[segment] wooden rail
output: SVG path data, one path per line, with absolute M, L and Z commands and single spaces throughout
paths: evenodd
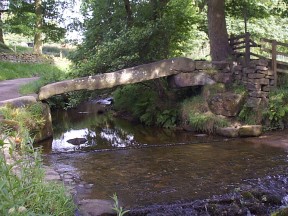
M 277 86 L 277 73 L 288 73 L 288 44 L 274 40 L 262 38 L 259 45 L 251 39 L 250 33 L 246 33 L 241 35 L 230 37 L 229 41 L 231 48 L 232 46 L 233 53 L 237 58 L 242 56 L 245 60 L 245 65 L 249 65 L 250 61 L 253 57 L 266 59 L 270 62 L 271 70 L 273 71 L 275 80 L 275 86 Z M 286 59 L 286 61 L 280 61 L 276 59 L 281 57 Z M 280 51 L 281 47 L 285 49 L 286 47 L 287 52 Z M 252 52 L 251 49 L 253 47 L 256 53 Z

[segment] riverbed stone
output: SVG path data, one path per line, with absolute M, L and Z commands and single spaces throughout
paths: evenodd
M 232 138 L 238 137 L 239 135 L 239 128 L 235 127 L 227 127 L 223 128 L 218 128 L 216 131 L 217 134 L 221 136 Z
M 113 206 L 113 202 L 109 200 L 91 199 L 85 199 L 78 202 L 79 207 L 80 215 L 87 216 L 97 216 L 106 214 L 114 214 L 116 213 L 112 210 Z
M 239 136 L 242 137 L 256 137 L 261 135 L 262 131 L 262 125 L 244 125 L 239 128 Z
M 220 93 L 216 94 L 210 98 L 208 100 L 208 104 L 210 111 L 217 115 L 221 115 L 229 117 L 232 117 L 237 115 L 241 109 L 243 105 L 245 100 L 245 96 L 241 94 L 238 94 L 227 92 L 223 93 Z
M 67 142 L 73 145 L 78 145 L 83 144 L 87 142 L 87 139 L 85 138 L 73 138 L 75 139 L 71 139 L 67 140 Z

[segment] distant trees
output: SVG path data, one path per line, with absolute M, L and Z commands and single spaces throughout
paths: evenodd
M 7 0 L 4 0 L 0 1 L 0 42 L 3 43 L 4 43 L 3 28 L 2 14 L 5 12 L 9 11 L 8 10 L 9 1 Z
M 135 0 L 82 0 L 82 14 L 86 17 L 84 23 L 80 23 L 75 19 L 74 27 L 83 27 L 84 32 L 84 41 L 72 58 L 79 68 L 81 63 L 86 74 L 117 69 L 179 55 L 187 54 L 194 46 L 195 50 L 201 46 L 196 41 L 209 39 L 210 47 L 210 55 L 213 60 L 223 60 L 228 58 L 231 52 L 228 42 L 228 33 L 238 34 L 244 32 L 244 25 L 240 25 L 246 16 L 253 28 L 249 29 L 256 34 L 268 34 L 262 28 L 273 28 L 272 33 L 274 37 L 284 38 L 285 32 L 281 30 L 283 24 L 281 22 L 287 15 L 287 0 L 268 1 L 264 0 L 147 0 L 143 1 Z M 65 29 L 58 24 L 63 22 L 63 11 L 69 4 L 73 6 L 74 0 L 0 0 L 0 18 L 2 13 L 6 14 L 4 23 L 0 20 L 0 41 L 4 43 L 2 29 L 14 33 L 20 33 L 27 36 L 34 37 L 34 53 L 42 53 L 42 41 L 58 41 L 65 36 Z
M 57 42 L 58 41 L 65 36 L 66 30 L 57 23 L 62 23 L 62 15 L 61 10 L 67 6 L 66 1 L 56 0 L 7 0 L 8 4 L 7 11 L 8 15 L 5 21 L 5 29 L 10 32 L 20 34 L 27 36 L 34 37 L 34 52 L 38 54 L 42 54 L 42 47 L 43 41 L 48 41 L 48 40 Z

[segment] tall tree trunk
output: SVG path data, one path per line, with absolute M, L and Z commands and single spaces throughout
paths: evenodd
M 213 61 L 219 61 L 227 59 L 231 53 L 231 49 L 229 45 L 228 39 L 228 35 L 226 26 L 225 13 L 225 0 L 208 0 L 208 31 L 210 43 L 210 53 Z
M 34 44 L 34 50 L 33 48 L 34 53 L 38 54 L 42 54 L 42 45 L 43 47 L 42 35 L 43 19 L 42 0 L 35 0 L 35 8 L 36 20 L 35 27 Z
M 170 0 L 150 0 L 150 4 L 152 5 L 153 15 L 153 20 L 158 20 L 156 19 L 161 18 L 162 14 L 160 13 L 162 13 L 162 9 L 167 5 Z
M 124 0 L 125 7 L 127 19 L 127 25 L 129 29 L 132 25 L 133 21 L 133 19 L 131 5 L 129 0 Z
M 0 12 L 0 42 L 4 44 L 4 41 L 3 28 L 2 13 L 3 12 Z

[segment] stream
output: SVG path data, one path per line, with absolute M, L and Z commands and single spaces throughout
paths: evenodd
M 147 127 L 120 119 L 115 118 L 111 115 L 101 114 L 104 108 L 92 103 L 87 103 L 79 108 L 67 111 L 60 111 L 53 113 L 54 139 L 40 144 L 43 146 L 44 162 L 59 171 L 73 176 L 73 181 L 77 195 L 81 199 L 92 199 L 109 200 L 115 192 L 125 208 L 141 208 L 156 204 L 183 203 L 193 200 L 206 199 L 215 195 L 227 194 L 244 185 L 252 187 L 258 187 L 278 191 L 282 198 L 282 205 L 287 204 L 288 200 L 287 172 L 288 158 L 288 149 L 271 146 L 252 142 L 248 139 L 228 139 L 221 137 L 211 136 L 178 130 L 172 130 Z M 73 140 L 78 142 L 73 144 L 69 143 Z

